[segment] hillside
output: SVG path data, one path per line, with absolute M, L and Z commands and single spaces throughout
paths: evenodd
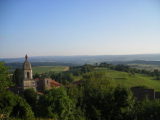
M 109 83 L 110 81 L 111 85 L 115 86 L 119 85 L 128 88 L 136 86 L 146 86 L 144 87 L 155 89 L 156 91 L 160 91 L 160 80 L 155 80 L 155 78 L 147 75 L 135 73 L 136 74 L 127 73 L 129 72 L 124 72 L 113 70 L 107 69 L 109 68 L 97 67 L 92 70 L 92 71 L 85 73 L 80 73 L 79 69 L 80 70 L 82 66 L 76 68 L 72 70 L 69 70 L 67 66 L 51 66 L 53 67 L 47 66 L 40 66 L 36 67 L 33 67 L 33 73 L 42 73 L 51 71 L 58 72 L 63 72 L 67 71 L 67 73 L 73 74 L 73 77 L 74 81 L 82 80 L 84 79 L 83 76 L 89 73 L 92 73 L 97 72 L 103 75 L 104 79 L 110 78 L 109 79 Z M 74 75 L 74 73 L 75 71 L 79 73 L 81 74 Z M 66 76 L 66 74 L 63 75 Z M 96 79 L 98 79 L 97 77 Z
M 155 80 L 155 78 L 150 76 L 141 74 L 137 74 L 137 73 L 133 75 L 133 74 L 127 72 L 123 72 L 114 70 L 112 70 L 105 68 L 97 67 L 92 71 L 89 73 L 95 72 L 101 73 L 103 74 L 105 78 L 109 78 L 110 82 L 113 86 L 120 85 L 124 87 L 128 88 L 136 86 L 144 86 L 146 87 L 155 89 L 156 91 L 160 91 L 160 80 Z M 35 66 L 37 67 L 33 67 L 33 73 L 42 73 L 51 71 L 56 72 L 63 72 L 68 70 L 69 73 L 71 73 L 74 71 L 69 70 L 67 66 Z M 88 74 L 88 73 L 84 73 L 79 75 L 74 75 L 74 81 L 82 80 L 83 79 L 83 75 Z M 77 68 L 76 70 L 78 70 Z M 98 79 L 97 77 L 96 79 Z
M 112 78 L 110 79 L 110 83 L 113 85 L 120 85 L 128 88 L 136 86 L 144 86 L 146 87 L 155 89 L 156 91 L 160 91 L 160 81 L 158 80 L 154 80 L 154 78 L 146 75 L 139 74 L 131 75 L 130 73 L 117 71 L 111 70 L 109 70 L 105 68 L 97 68 L 96 71 L 100 72 L 104 72 L 106 78 L 107 77 Z

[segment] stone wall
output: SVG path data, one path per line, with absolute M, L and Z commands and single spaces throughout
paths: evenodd
M 24 90 L 27 89 L 33 88 L 36 92 L 36 84 L 35 80 L 31 80 L 33 79 L 29 80 L 24 80 L 23 83 L 23 88 Z
M 154 89 L 150 89 L 142 87 L 132 87 L 131 90 L 136 99 L 140 101 L 145 99 L 148 98 L 150 100 L 152 100 L 160 98 L 160 92 L 155 92 Z

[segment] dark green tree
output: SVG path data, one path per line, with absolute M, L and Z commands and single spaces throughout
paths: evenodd
M 44 95 L 40 97 L 39 102 L 39 110 L 40 114 L 38 115 L 41 115 L 43 117 L 52 118 L 60 120 L 75 120 L 74 116 L 75 110 L 73 101 L 71 100 L 67 94 L 66 90 L 65 89 L 65 88 L 60 87 L 62 88 L 55 88 L 48 91 L 46 91 Z
M 22 69 L 17 69 L 14 71 L 13 78 L 13 82 L 14 82 L 16 86 L 22 86 L 23 74 L 23 73 Z
M 7 87 L 8 89 L 10 85 L 11 87 L 12 83 L 11 80 L 11 76 L 9 75 L 8 68 L 3 64 L 5 63 L 0 62 L 0 91 L 3 91 L 7 89 Z
M 12 93 L 13 92 L 7 91 L 3 91 L 2 93 L 1 91 L 0 98 L 0 114 L 4 114 L 7 118 L 12 117 L 27 119 L 30 119 L 34 117 L 34 115 L 31 109 L 31 108 L 27 102 L 21 97 Z
M 136 115 L 137 120 L 159 120 L 160 116 L 160 100 L 151 100 L 153 101 L 148 100 L 144 100 L 144 101 L 140 103 L 135 106 L 136 112 L 135 111 Z
M 82 104 L 80 104 L 81 110 L 84 110 L 85 112 L 85 116 L 86 116 L 88 120 L 121 120 L 128 119 L 128 120 L 132 118 L 132 115 L 130 118 L 129 114 L 132 112 L 134 104 L 134 100 L 131 93 L 128 90 L 118 86 L 119 87 L 112 87 L 109 82 L 110 78 L 107 78 L 103 72 L 93 72 L 86 75 L 85 75 L 83 79 L 85 80 L 83 84 L 80 89 L 84 90 L 83 91 L 83 97 Z
M 37 110 L 36 111 L 37 101 L 37 96 L 38 98 L 37 94 L 34 89 L 26 89 L 25 91 L 24 89 L 23 96 L 24 98 L 31 107 L 34 112 L 35 114 Z
M 40 78 L 40 75 L 37 73 L 36 72 L 33 76 L 34 80 L 36 78 Z
M 30 120 L 33 118 L 34 118 L 34 112 L 33 114 L 32 110 L 30 106 L 26 101 L 26 100 L 19 96 L 16 96 L 16 104 L 13 106 L 12 111 L 10 115 L 10 117 L 20 118 Z

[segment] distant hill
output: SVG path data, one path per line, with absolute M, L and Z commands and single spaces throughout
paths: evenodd
M 140 64 L 153 65 L 160 65 L 160 61 L 151 61 L 139 60 L 136 60 L 132 61 L 109 61 L 109 63 L 116 64 Z
M 46 62 L 59 63 L 76 64 L 80 65 L 88 63 L 93 64 L 91 63 L 108 62 L 112 62 L 116 63 L 120 62 L 124 63 L 125 62 L 134 62 L 138 63 L 143 62 L 151 64 L 159 64 L 160 58 L 160 54 L 140 54 L 138 55 L 105 55 L 89 56 L 43 56 L 33 57 L 29 57 L 29 60 L 34 63 L 35 62 Z M 24 58 L 0 58 L 0 61 L 2 61 L 6 63 L 22 63 L 24 60 Z
M 68 63 L 63 63 L 49 62 L 31 62 L 32 66 L 32 67 L 45 66 L 45 67 L 48 66 L 48 67 L 50 66 L 54 67 L 52 66 L 74 66 L 74 64 Z M 11 63 L 7 63 L 4 65 L 8 66 L 10 66 L 8 67 L 12 70 L 11 71 L 17 68 L 21 68 L 20 69 L 23 67 L 23 63 L 21 62 L 15 62 Z

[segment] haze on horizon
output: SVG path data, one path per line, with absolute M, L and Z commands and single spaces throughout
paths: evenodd
M 100 55 L 139 54 L 156 53 L 160 53 L 160 0 L 82 0 L 78 1 L 72 0 L 44 0 L 1 0 L 0 3 L 0 58 L 23 57 L 26 53 L 30 56 L 46 56 L 75 55 Z

